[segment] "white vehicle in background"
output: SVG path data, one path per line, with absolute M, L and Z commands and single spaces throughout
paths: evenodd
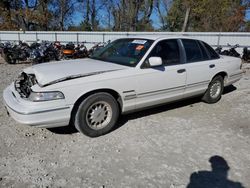
M 208 103 L 214 103 L 220 100 L 224 86 L 228 86 L 241 79 L 242 75 L 241 62 L 239 58 L 220 56 L 206 43 L 198 40 L 176 37 L 150 37 L 140 38 L 125 38 L 116 40 L 94 53 L 90 58 L 36 65 L 23 70 L 18 79 L 5 89 L 3 94 L 5 105 L 9 114 L 18 122 L 29 125 L 47 128 L 63 126 L 67 126 L 71 122 L 81 132 L 91 137 L 99 136 L 107 133 L 111 131 L 117 122 L 119 115 L 130 112 L 190 97 L 201 95 L 203 100 Z

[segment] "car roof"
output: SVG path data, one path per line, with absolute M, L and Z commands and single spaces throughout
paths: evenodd
M 155 40 L 171 39 L 195 39 L 193 38 L 187 37 L 180 35 L 169 35 L 171 36 L 167 35 L 169 36 L 163 35 L 144 35 L 140 36 L 136 35 L 130 35 L 126 37 L 122 37 L 124 38 L 128 38 L 143 39 L 153 40 L 157 41 Z

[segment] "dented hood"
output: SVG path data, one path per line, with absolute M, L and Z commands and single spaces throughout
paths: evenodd
M 65 80 L 94 75 L 112 71 L 124 69 L 129 67 L 112 63 L 86 58 L 87 59 L 68 60 L 66 61 L 54 62 L 39 64 L 25 69 L 24 72 L 31 74 L 35 74 L 37 82 L 42 86 L 50 85 L 54 83 L 65 81 Z

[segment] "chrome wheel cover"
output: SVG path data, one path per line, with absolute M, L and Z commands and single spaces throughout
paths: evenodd
M 216 81 L 211 85 L 210 90 L 210 94 L 211 98 L 215 99 L 215 98 L 219 97 L 220 93 L 221 93 L 222 85 L 220 81 Z
M 112 110 L 111 105 L 104 101 L 98 101 L 90 106 L 87 111 L 86 116 L 86 120 L 87 124 L 91 129 L 98 130 L 103 128 L 107 126 L 110 122 L 112 118 Z

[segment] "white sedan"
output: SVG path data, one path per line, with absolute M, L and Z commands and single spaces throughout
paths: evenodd
M 36 65 L 25 69 L 20 74 L 16 81 L 6 88 L 3 93 L 4 101 L 7 111 L 17 122 L 38 127 L 49 128 L 53 127 L 66 126 L 72 123 L 79 131 L 91 137 L 99 136 L 107 133 L 112 130 L 116 123 L 120 114 L 126 113 L 182 99 L 201 95 L 203 101 L 210 103 L 214 103 L 220 100 L 224 86 L 228 86 L 241 79 L 242 75 L 241 64 L 241 59 L 232 57 L 219 56 L 209 45 L 202 41 L 178 37 L 147 37 L 143 38 L 124 38 L 116 40 L 94 53 L 91 57 L 86 59 L 66 61 Z

